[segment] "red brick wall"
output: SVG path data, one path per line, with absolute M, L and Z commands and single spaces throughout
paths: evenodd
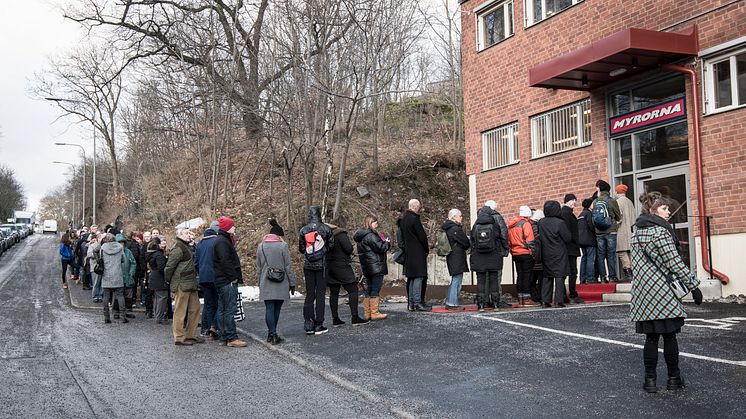
M 614 0 L 587 0 L 529 28 L 523 28 L 524 0 L 514 0 L 515 34 L 510 38 L 481 52 L 476 52 L 475 16 L 471 11 L 485 0 L 470 0 L 462 3 L 462 65 L 463 69 L 467 173 L 477 175 L 477 199 L 479 206 L 487 199 L 495 199 L 507 219 L 517 215 L 518 207 L 525 204 L 538 208 L 548 199 L 560 200 L 565 193 L 573 192 L 580 198 L 593 194 L 595 181 L 600 178 L 609 181 L 606 123 L 605 91 L 600 89 L 590 94 L 592 106 L 592 146 L 531 160 L 530 133 L 530 116 L 588 97 L 588 93 L 528 87 L 528 69 L 557 56 L 629 27 L 660 30 L 718 6 L 726 5 L 730 0 L 691 1 L 669 0 L 642 0 L 621 2 Z M 746 232 L 746 219 L 739 210 L 746 192 L 746 170 L 739 167 L 746 157 L 746 108 L 722 114 L 702 117 L 703 148 L 706 203 L 708 214 L 716 217 L 713 221 L 714 234 Z M 737 2 L 679 25 L 675 29 L 694 24 L 698 24 L 700 48 L 704 49 L 746 35 L 746 2 Z M 519 123 L 520 164 L 482 173 L 481 132 L 515 121 Z M 692 212 L 697 215 L 694 163 L 694 148 L 690 146 Z M 691 100 L 691 86 L 687 81 L 687 100 Z M 690 114 L 690 145 L 694 140 Z

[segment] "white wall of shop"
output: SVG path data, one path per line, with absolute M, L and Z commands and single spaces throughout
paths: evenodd
M 712 237 L 711 241 L 712 243 L 713 267 L 717 270 L 729 276 L 730 280 L 729 284 L 722 286 L 722 296 L 746 294 L 746 263 L 744 263 L 744 258 L 745 254 L 743 249 L 746 248 L 746 233 L 738 233 L 740 234 L 717 235 Z M 697 276 L 700 280 L 709 278 L 709 273 L 705 271 L 701 264 L 702 258 L 700 254 L 700 238 L 696 236 L 695 240 L 697 248 Z

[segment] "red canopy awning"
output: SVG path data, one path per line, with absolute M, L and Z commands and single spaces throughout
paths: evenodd
M 621 31 L 588 45 L 562 55 L 529 69 L 529 86 L 536 87 L 588 91 L 630 76 L 691 56 L 695 56 L 699 52 L 697 26 L 693 25 L 680 32 L 663 32 L 633 28 Z

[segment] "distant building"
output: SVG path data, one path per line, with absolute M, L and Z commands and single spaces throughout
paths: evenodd
M 597 179 L 605 179 L 613 186 L 624 182 L 629 188 L 627 195 L 639 206 L 637 198 L 643 191 L 659 190 L 681 204 L 672 219 L 684 247 L 683 255 L 702 279 L 709 277 L 702 264 L 710 265 L 706 247 L 700 245 L 700 237 L 706 237 L 703 215 L 710 216 L 715 274 L 723 283 L 722 294 L 746 294 L 746 265 L 740 262 L 746 243 L 746 218 L 743 214 L 746 192 L 746 99 L 746 2 L 727 0 L 696 1 L 662 0 L 615 1 L 609 0 L 462 0 L 462 61 L 465 119 L 466 162 L 470 183 L 472 217 L 486 199 L 495 199 L 506 220 L 516 215 L 520 204 L 540 208 L 546 199 L 560 200 L 569 191 L 583 198 L 591 196 Z M 694 70 L 694 76 L 681 72 L 682 68 Z

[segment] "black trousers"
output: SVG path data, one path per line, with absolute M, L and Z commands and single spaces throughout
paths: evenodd
M 323 270 L 312 270 L 304 269 L 304 277 L 306 285 L 306 293 L 303 312 L 305 320 L 311 320 L 318 324 L 323 324 L 324 319 L 325 305 L 326 283 L 325 274 Z
M 543 270 L 532 270 L 531 277 L 531 299 L 537 302 L 542 301 L 541 289 L 542 287 Z
M 647 333 L 643 352 L 643 356 L 646 378 L 653 378 L 657 376 L 656 372 L 658 356 L 658 344 L 660 336 L 663 336 L 664 346 L 664 358 L 667 365 L 669 377 L 680 377 L 679 360 L 679 351 L 677 339 L 675 333 L 660 334 L 654 333 Z
M 71 270 L 74 270 L 73 263 L 74 262 L 69 262 L 65 260 L 61 261 L 62 269 L 62 284 L 66 284 L 67 280 L 66 277 L 68 266 L 70 266 Z
M 358 317 L 358 302 L 359 300 L 357 283 L 341 284 L 329 285 L 330 292 L 329 303 L 330 308 L 333 318 L 339 318 L 338 305 L 339 296 L 341 287 L 344 287 L 348 294 L 348 305 L 349 305 L 352 317 Z
M 568 280 L 569 298 L 574 298 L 578 297 L 576 289 L 576 283 L 578 275 L 577 262 L 577 256 L 568 256 L 568 259 L 570 267 L 570 274 Z
M 535 264 L 534 258 L 530 255 L 515 255 L 513 258 L 516 268 L 517 276 L 517 289 L 518 295 L 525 298 L 532 295 L 532 269 Z

